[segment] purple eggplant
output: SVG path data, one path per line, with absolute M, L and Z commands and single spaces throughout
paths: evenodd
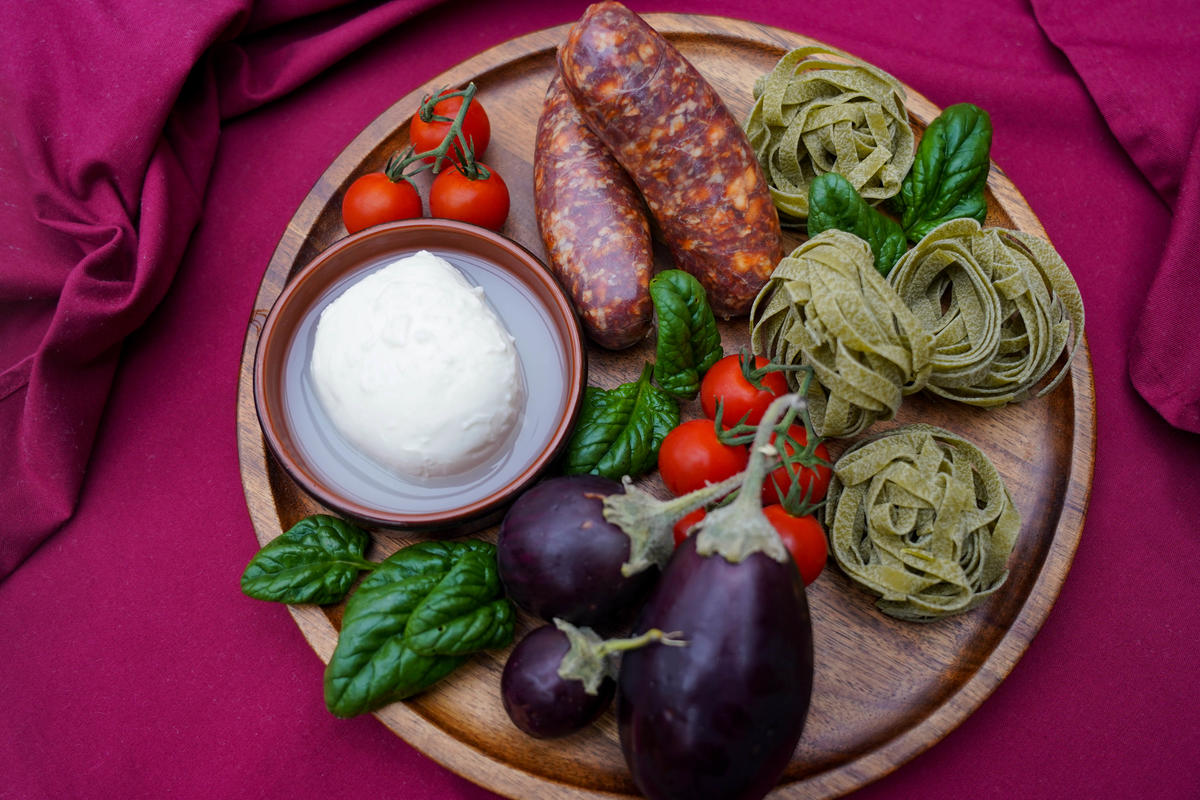
M 558 617 L 576 625 L 593 627 L 599 630 L 615 630 L 631 623 L 658 577 L 659 569 L 655 564 L 627 576 L 621 569 L 631 557 L 631 539 L 621 528 L 604 518 L 604 498 L 625 491 L 620 483 L 593 474 L 551 478 L 528 491 L 514 503 L 501 524 L 497 544 L 499 575 L 511 600 L 526 611 L 548 622 Z
M 740 475 L 672 500 L 662 501 L 635 486 L 592 475 L 575 475 L 549 479 L 525 493 L 513 504 L 501 524 L 497 544 L 498 572 L 510 599 L 526 611 L 548 622 L 557 618 L 605 632 L 628 629 L 643 604 L 674 548 L 672 525 L 687 513 L 729 493 L 741 481 Z
M 775 786 L 801 737 L 810 702 L 813 673 L 812 628 L 800 574 L 759 506 L 760 489 L 771 450 L 766 446 L 770 428 L 786 409 L 803 407 L 796 394 L 774 400 L 756 439 L 743 487 L 734 502 L 709 512 L 695 533 L 677 548 L 633 630 L 676 630 L 689 646 L 681 648 L 648 648 L 627 653 L 622 661 L 618 684 L 618 723 L 621 746 L 638 788 L 650 799 L 685 798 L 689 800 L 758 800 Z
M 587 691 L 584 681 L 562 677 L 558 671 L 571 645 L 566 633 L 553 625 L 543 625 L 530 632 L 515 647 L 506 662 L 501 679 L 501 695 L 504 708 L 515 725 L 527 734 L 539 738 L 556 738 L 582 729 L 606 710 L 615 692 L 615 684 L 611 677 L 603 676 L 593 693 Z
M 501 676 L 501 696 L 504 707 L 515 726 L 537 738 L 555 738 L 578 731 L 596 719 L 607 709 L 614 695 L 618 660 L 622 653 L 658 642 L 682 647 L 686 643 L 658 630 L 651 630 L 637 638 L 603 639 L 588 627 L 579 628 L 559 619 L 552 625 L 544 625 L 528 633 L 511 652 Z

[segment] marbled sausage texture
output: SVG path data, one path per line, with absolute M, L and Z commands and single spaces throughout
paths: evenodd
M 654 268 L 650 229 L 644 204 L 629 177 L 598 138 L 586 127 L 558 75 L 549 84 L 537 130 L 534 166 L 535 208 L 539 229 L 553 272 L 571 298 L 589 338 L 603 347 L 620 350 L 642 340 L 649 330 L 653 313 L 648 285 Z
M 779 221 L 762 170 L 746 137 L 713 88 L 663 36 L 618 2 L 592 4 L 572 29 L 558 55 L 561 75 L 584 119 L 630 175 L 643 196 L 677 266 L 690 272 L 705 286 L 712 309 L 723 317 L 743 315 L 783 254 Z

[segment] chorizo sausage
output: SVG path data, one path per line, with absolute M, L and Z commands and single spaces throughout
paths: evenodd
M 754 298 L 782 256 L 781 228 L 764 175 L 746 136 L 714 90 L 677 49 L 637 15 L 616 1 L 592 4 L 570 32 L 557 57 L 564 82 L 586 122 L 627 171 L 644 198 L 676 265 L 693 274 L 705 287 L 714 312 L 726 318 L 747 313 Z
M 557 73 L 549 85 L 537 129 L 534 170 L 535 207 L 537 220 L 552 271 L 569 294 L 590 339 L 609 349 L 627 348 L 645 337 L 652 322 L 652 305 L 648 287 L 653 269 L 653 254 L 649 224 L 641 197 L 626 173 L 584 123 Z

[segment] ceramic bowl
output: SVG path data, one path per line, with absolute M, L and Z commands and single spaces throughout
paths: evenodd
M 254 398 L 265 440 L 276 461 L 301 488 L 330 510 L 371 526 L 400 529 L 422 529 L 450 535 L 473 530 L 495 521 L 511 501 L 534 481 L 562 450 L 577 418 L 586 380 L 586 355 L 579 324 L 568 299 L 544 265 L 524 247 L 490 230 L 449 220 L 423 219 L 391 223 L 362 231 L 333 243 L 290 279 L 266 318 L 254 361 Z M 526 404 L 509 448 L 494 462 L 464 478 L 421 483 L 396 475 L 366 457 L 341 436 L 315 396 L 309 368 L 315 330 L 321 311 L 357 280 L 391 262 L 424 249 L 447 260 L 483 290 L 492 307 L 514 337 L 524 373 Z

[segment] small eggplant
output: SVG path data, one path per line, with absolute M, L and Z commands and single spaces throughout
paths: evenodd
M 554 625 L 544 625 L 528 633 L 511 652 L 501 676 L 501 695 L 504 708 L 515 725 L 527 734 L 539 738 L 556 738 L 578 731 L 599 717 L 609 706 L 615 691 L 615 678 L 619 654 L 655 642 L 676 645 L 686 644 L 654 629 L 635 639 L 603 639 L 588 627 L 578 628 L 558 618 Z
M 674 547 L 672 526 L 682 515 L 731 490 L 733 483 L 716 484 L 682 498 L 662 502 L 626 483 L 591 475 L 574 475 L 549 479 L 523 494 L 510 508 L 500 527 L 497 543 L 497 560 L 500 578 L 510 599 L 524 610 L 548 622 L 556 618 L 605 632 L 628 628 L 647 597 Z
M 684 648 L 649 648 L 631 652 L 623 658 L 618 683 L 618 727 L 622 749 L 638 789 L 652 800 L 759 800 L 776 785 L 802 734 L 810 702 L 813 674 L 812 634 L 808 607 L 799 571 L 760 508 L 760 488 L 773 450 L 768 443 L 770 430 L 789 406 L 798 411 L 804 402 L 795 394 L 774 400 L 758 431 L 742 488 L 734 502 L 709 512 L 696 533 L 678 546 L 633 630 L 659 629 L 677 631 L 689 644 Z
M 558 617 L 574 624 L 596 628 L 629 624 L 659 575 L 657 567 L 626 576 L 620 570 L 630 556 L 630 539 L 620 528 L 603 518 L 603 498 L 623 491 L 620 483 L 603 477 L 582 475 L 552 478 L 527 491 L 512 506 L 502 521 L 497 542 L 498 571 L 510 599 L 523 609 L 547 622 Z

